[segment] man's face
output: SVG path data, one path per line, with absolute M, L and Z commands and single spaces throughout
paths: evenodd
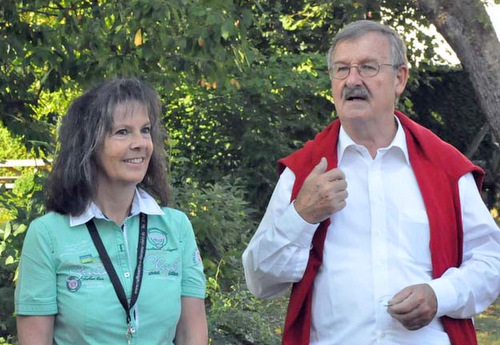
M 348 77 L 342 80 L 336 79 L 331 80 L 333 98 L 338 116 L 342 122 L 374 119 L 386 117 L 393 117 L 396 96 L 402 93 L 405 87 L 408 76 L 408 69 L 403 65 L 396 70 L 391 66 L 382 65 L 377 75 L 370 78 L 362 77 L 356 68 L 351 68 Z M 391 53 L 389 39 L 380 33 L 376 32 L 370 32 L 354 40 L 343 41 L 338 43 L 333 53 L 332 63 L 349 66 L 372 62 L 380 64 L 392 64 Z

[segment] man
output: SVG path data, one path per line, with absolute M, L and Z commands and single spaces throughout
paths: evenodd
M 358 21 L 347 26 L 336 36 L 327 57 L 334 102 L 339 119 L 331 124 L 301 149 L 280 161 L 281 175 L 262 221 L 242 257 L 249 290 L 258 297 L 269 298 L 282 294 L 293 284 L 284 330 L 283 345 L 363 345 L 367 344 L 456 345 L 478 344 L 470 317 L 482 311 L 498 297 L 500 286 L 500 231 L 481 199 L 478 191 L 484 173 L 454 148 L 394 109 L 398 96 L 404 91 L 408 76 L 406 49 L 400 37 L 390 28 L 371 21 Z

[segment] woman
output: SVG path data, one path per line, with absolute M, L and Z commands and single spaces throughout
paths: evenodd
M 166 206 L 168 193 L 165 170 L 166 166 L 159 118 L 161 109 L 159 98 L 153 88 L 136 79 L 115 79 L 90 90 L 74 101 L 62 122 L 59 134 L 60 152 L 56 158 L 46 190 L 46 206 L 50 213 L 33 221 L 27 233 L 21 256 L 16 294 L 16 309 L 20 345 L 47 344 L 139 344 L 143 345 L 166 344 L 181 344 L 196 345 L 207 344 L 207 329 L 204 304 L 205 280 L 201 261 L 190 222 L 184 214 L 176 210 L 158 205 Z

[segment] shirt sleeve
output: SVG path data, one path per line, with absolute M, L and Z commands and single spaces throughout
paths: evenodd
M 290 201 L 292 190 L 295 180 L 295 175 L 290 169 L 286 168 L 281 175 L 262 220 L 248 246 L 243 254 L 243 263 L 247 285 L 250 291 L 256 296 L 262 298 L 271 298 L 282 294 L 287 291 L 291 283 L 299 281 L 302 277 L 305 271 L 309 257 L 309 253 L 313 236 L 319 224 L 309 224 L 298 214 Z
M 181 296 L 186 297 L 192 297 L 205 299 L 206 279 L 203 270 L 203 265 L 199 250 L 197 246 L 193 229 L 191 224 L 186 215 L 184 215 L 185 219 L 183 229 L 180 240 L 182 248 L 182 271 Z
M 464 236 L 463 261 L 459 268 L 449 268 L 441 277 L 430 282 L 431 286 L 436 294 L 438 305 L 437 317 L 448 316 L 454 318 L 469 318 L 485 310 L 497 297 L 500 292 L 500 230 L 481 198 L 473 177 L 470 173 L 463 176 L 459 181 L 459 188 Z
M 20 260 L 18 278 L 15 293 L 15 312 L 19 315 L 53 315 L 58 313 L 57 305 L 56 278 L 55 267 L 53 258 L 54 248 L 49 232 L 50 230 L 39 220 L 35 220 L 30 225 L 25 238 Z

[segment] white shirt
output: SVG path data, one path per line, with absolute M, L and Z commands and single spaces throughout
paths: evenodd
M 404 132 L 398 121 L 398 130 L 392 143 L 386 148 L 379 149 L 374 160 L 365 147 L 355 144 L 341 126 L 338 147 L 338 167 L 344 172 L 348 186 L 347 207 L 332 215 L 325 242 L 323 264 L 315 279 L 312 307 L 311 345 L 360 344 L 407 345 L 450 345 L 449 340 L 438 317 L 445 315 L 456 318 L 467 318 L 482 311 L 497 298 L 500 288 L 500 231 L 482 200 L 471 173 L 460 178 L 459 186 L 464 234 L 463 263 L 460 268 L 449 268 L 440 279 L 432 279 L 432 267 L 429 246 L 429 224 L 422 197 L 410 164 Z M 265 214 L 255 234 L 243 255 L 243 262 L 248 289 L 258 297 L 269 298 L 288 292 L 289 284 L 301 280 L 307 264 L 312 238 L 319 224 L 309 224 L 299 216 L 290 200 L 295 177 L 291 170 L 286 169 L 280 177 Z M 416 331 L 408 331 L 389 315 L 384 304 L 396 293 L 405 287 L 419 283 L 428 283 L 437 295 L 438 309 L 436 317 L 428 326 Z

